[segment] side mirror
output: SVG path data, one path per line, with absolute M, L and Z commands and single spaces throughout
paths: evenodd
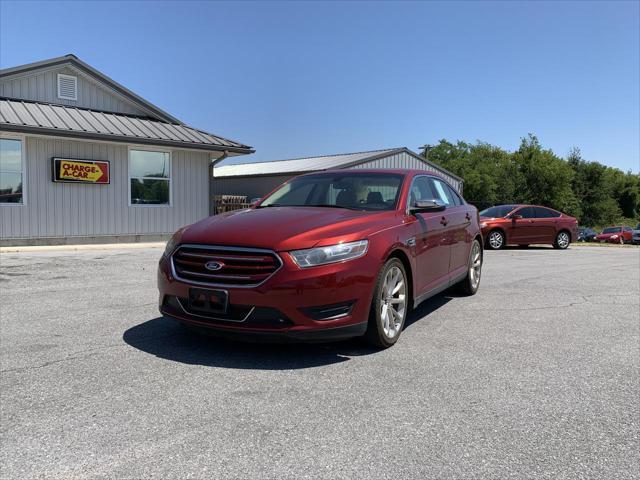
M 446 209 L 446 205 L 442 204 L 435 200 L 418 200 L 411 206 L 409 208 L 410 213 L 415 214 L 415 213 L 434 212 L 444 211 Z
M 253 206 L 254 206 L 261 201 L 261 198 L 252 198 L 250 201 L 250 205 Z
M 524 217 L 522 215 L 518 214 L 516 215 L 514 215 L 511 217 L 513 221 L 521 219 Z

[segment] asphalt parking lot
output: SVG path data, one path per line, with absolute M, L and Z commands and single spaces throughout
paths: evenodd
M 479 478 L 639 478 L 640 416 L 640 249 L 575 247 L 563 252 L 551 249 L 512 249 L 487 253 L 480 292 L 470 299 L 442 294 L 414 311 L 398 345 L 386 351 L 373 351 L 354 341 L 321 345 L 245 345 L 196 336 L 158 315 L 154 273 L 160 249 L 49 252 L 2 254 L 0 258 L 0 421 L 0 472 L 3 479 L 50 478 L 216 478 L 331 478 L 410 479 Z

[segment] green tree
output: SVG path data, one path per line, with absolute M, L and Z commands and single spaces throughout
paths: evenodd
M 463 178 L 465 199 L 481 208 L 497 204 L 520 203 L 531 203 L 549 206 L 577 217 L 583 225 L 597 226 L 632 221 L 640 215 L 640 175 L 605 166 L 599 163 L 584 161 L 578 148 L 572 149 L 565 160 L 550 150 L 542 147 L 536 136 L 529 134 L 514 153 L 483 142 L 472 144 L 462 141 L 452 143 L 443 139 L 436 145 L 423 149 L 422 155 Z

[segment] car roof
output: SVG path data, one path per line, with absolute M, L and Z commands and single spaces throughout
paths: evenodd
M 381 168 L 363 169 L 360 168 L 356 169 L 330 169 L 307 173 L 303 175 L 314 175 L 328 173 L 344 173 L 347 171 L 350 173 L 386 173 L 406 175 L 416 175 L 420 174 L 422 175 L 426 174 L 441 177 L 443 176 L 437 172 L 418 169 L 391 169 Z
M 551 207 L 533 204 L 521 204 L 516 203 L 512 204 L 507 204 L 495 205 L 494 207 L 509 206 L 515 209 L 515 208 L 530 207 L 536 207 L 548 209 L 556 211 L 560 213 L 562 213 L 560 211 L 555 209 Z

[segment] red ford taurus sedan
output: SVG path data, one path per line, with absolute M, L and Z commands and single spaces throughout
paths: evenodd
M 480 212 L 480 226 L 488 248 L 499 249 L 509 244 L 514 244 L 524 246 L 531 244 L 549 244 L 559 249 L 566 249 L 570 243 L 578 239 L 578 226 L 575 218 L 547 207 L 528 205 L 501 205 L 486 209 Z
M 159 265 L 158 278 L 160 310 L 164 314 L 200 330 L 208 329 L 224 335 L 273 339 L 332 340 L 364 335 L 374 346 L 385 347 L 393 345 L 400 335 L 410 308 L 454 284 L 468 294 L 474 294 L 479 287 L 483 255 L 477 210 L 440 177 L 423 171 L 391 170 L 340 170 L 304 175 L 291 179 L 251 208 L 213 216 L 179 230 L 168 243 Z

